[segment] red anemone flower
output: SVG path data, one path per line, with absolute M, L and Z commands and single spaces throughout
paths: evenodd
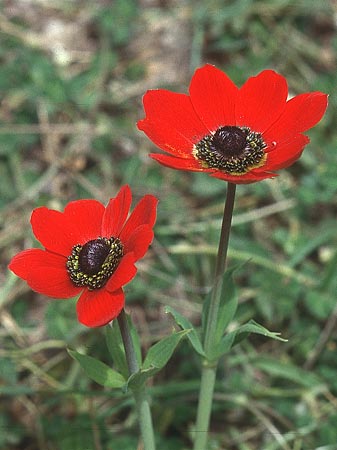
M 276 176 L 275 171 L 288 167 L 299 158 L 309 138 L 302 133 L 314 126 L 322 118 L 327 106 L 327 95 L 320 92 L 303 93 L 287 101 L 288 91 L 286 79 L 272 70 L 265 70 L 255 77 L 250 77 L 240 89 L 236 86 L 227 75 L 212 65 L 208 64 L 197 70 L 192 78 L 188 95 L 162 90 L 151 90 L 146 93 L 143 100 L 146 117 L 138 122 L 138 127 L 160 148 L 169 154 L 149 154 L 152 158 L 164 165 L 175 169 L 208 173 L 212 176 L 237 184 L 254 182 Z
M 143 196 L 128 218 L 132 197 L 130 186 L 123 186 L 115 198 L 111 199 L 106 207 L 96 200 L 81 200 L 70 202 L 65 208 L 64 213 L 43 207 L 34 210 L 31 217 L 31 223 L 34 234 L 44 247 L 44 249 L 27 249 L 14 256 L 9 265 L 10 269 L 17 275 L 25 280 L 34 291 L 55 298 L 69 298 L 81 294 L 77 303 L 78 321 L 89 327 L 103 326 L 118 316 L 124 305 L 124 295 L 122 286 L 129 282 L 136 274 L 135 262 L 145 254 L 153 238 L 153 228 L 156 218 L 157 199 L 151 195 Z

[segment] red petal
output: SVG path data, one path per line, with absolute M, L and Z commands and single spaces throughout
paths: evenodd
M 191 100 L 197 114 L 205 125 L 210 131 L 214 131 L 221 126 L 228 125 L 235 125 L 235 102 L 238 91 L 237 87 L 224 72 L 211 65 L 207 64 L 201 68 L 197 69 L 191 81 L 190 90 L 190 94 Z
M 272 178 L 278 175 L 276 174 L 275 174 L 267 172 L 262 172 L 262 171 L 258 173 L 253 170 L 243 175 L 237 176 L 229 175 L 223 172 L 218 171 L 210 175 L 213 177 L 236 184 L 247 184 L 260 181 L 268 178 Z
M 30 271 L 42 262 L 47 252 L 41 249 L 28 249 L 19 253 L 13 257 L 8 266 L 10 270 L 14 272 L 17 276 L 25 280 L 27 280 Z
M 106 208 L 103 218 L 102 224 L 101 233 L 103 237 L 119 236 L 121 230 L 123 226 L 128 215 L 131 204 L 132 198 L 130 187 L 128 185 L 124 185 L 120 190 L 116 197 L 110 200 Z
M 114 292 L 119 289 L 130 281 L 137 273 L 137 269 L 134 264 L 135 258 L 132 253 L 127 253 L 121 260 L 116 270 L 111 277 L 107 283 L 105 287 L 109 292 Z
M 71 202 L 65 207 L 64 214 L 69 221 L 75 224 L 80 231 L 80 240 L 76 243 L 83 244 L 100 236 L 102 219 L 105 209 L 104 205 L 95 200 L 80 200 Z
M 69 278 L 68 274 L 64 270 L 51 268 L 40 266 L 37 270 L 33 270 L 27 280 L 27 282 L 31 289 L 37 292 L 53 298 L 70 298 L 78 295 L 81 289 L 73 285 Z M 46 279 L 41 276 L 42 272 Z
M 272 70 L 265 70 L 255 77 L 249 78 L 240 90 L 237 98 L 236 109 L 236 121 L 237 125 L 246 126 L 250 127 L 253 131 L 262 132 L 280 117 L 285 107 L 287 98 L 288 90 L 286 79 Z
M 78 301 L 76 307 L 79 322 L 88 327 L 97 327 L 105 325 L 118 316 L 124 306 L 124 294 L 121 289 L 113 293 L 108 292 L 106 289 L 102 288 L 102 289 L 90 291 L 86 290 L 83 292 Z
M 145 195 L 138 203 L 135 207 L 127 221 L 124 226 L 119 236 L 123 243 L 126 242 L 132 232 L 141 225 L 146 224 L 152 228 L 154 224 L 156 219 L 156 210 L 158 199 L 151 195 Z
M 211 172 L 215 169 L 206 169 L 202 167 L 198 161 L 193 158 L 187 159 L 176 158 L 171 156 L 159 154 L 150 154 L 149 156 L 165 166 L 179 170 L 197 171 L 204 172 Z
M 73 297 L 79 293 L 82 289 L 75 286 L 70 279 L 66 269 L 66 258 L 59 255 L 44 251 L 40 258 L 37 258 L 37 254 L 31 257 L 32 267 L 26 270 L 27 279 L 26 280 L 29 286 L 35 291 L 50 297 L 59 298 L 68 298 Z
M 151 228 L 147 225 L 142 225 L 133 231 L 133 233 L 126 239 L 128 240 L 123 241 L 124 245 L 124 249 L 125 253 L 132 252 L 134 255 L 135 260 L 137 260 L 144 256 L 147 250 L 153 239 L 154 234 Z
M 169 131 L 167 129 L 161 122 L 152 121 L 145 119 L 137 123 L 138 128 L 144 132 L 153 143 L 163 150 L 173 155 L 177 155 L 181 158 L 189 158 L 192 152 L 193 144 L 190 139 L 188 139 L 181 135 L 180 133 L 173 129 Z
M 143 100 L 146 118 L 138 122 L 137 126 L 141 130 L 159 147 L 169 153 L 178 155 L 182 158 L 187 157 L 191 154 L 193 144 L 197 142 L 203 137 L 209 133 L 204 124 L 200 121 L 194 109 L 189 96 L 164 90 L 153 90 L 146 93 Z
M 79 242 L 81 235 L 77 228 L 77 224 L 72 222 L 61 212 L 49 209 L 45 207 L 41 207 L 34 210 L 31 217 L 31 221 L 33 232 L 36 237 L 46 249 L 64 256 L 68 256 L 71 252 L 73 246 Z
M 277 142 L 287 140 L 288 137 L 305 131 L 311 128 L 320 121 L 326 110 L 328 99 L 327 95 L 320 92 L 313 92 L 299 95 L 287 102 L 284 112 L 280 117 L 265 133 L 267 139 L 273 140 Z
M 283 143 L 278 144 L 275 149 L 267 154 L 267 159 L 266 164 L 263 169 L 275 171 L 281 169 L 288 167 L 300 157 L 306 144 L 309 142 L 309 138 L 306 136 L 300 134 L 293 137 L 288 141 Z

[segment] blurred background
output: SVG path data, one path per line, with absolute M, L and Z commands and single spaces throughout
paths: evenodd
M 236 276 L 240 306 L 234 327 L 252 318 L 271 330 L 281 332 L 287 343 L 268 340 L 261 336 L 253 336 L 239 346 L 219 365 L 209 450 L 337 450 L 337 360 L 336 251 L 337 173 L 336 95 L 337 5 L 336 0 L 226 0 L 113 0 L 1 0 L 0 7 L 0 340 L 0 448 L 7 450 L 139 450 L 137 423 L 131 397 L 119 392 L 108 392 L 86 378 L 78 364 L 68 356 L 67 347 L 98 357 L 111 366 L 102 329 L 86 329 L 76 321 L 75 300 L 53 301 L 35 293 L 6 269 L 10 259 L 17 251 L 37 245 L 28 225 L 32 209 L 41 205 L 61 210 L 68 201 L 80 198 L 95 198 L 106 203 L 125 182 L 130 184 L 136 201 L 146 193 L 155 193 L 160 199 L 156 236 L 150 251 L 140 263 L 137 277 L 126 287 L 127 305 L 140 333 L 144 350 L 173 329 L 173 322 L 164 312 L 165 304 L 175 307 L 197 326 L 203 300 L 211 283 L 226 184 L 203 174 L 186 173 L 163 168 L 147 156 L 155 147 L 136 127 L 136 121 L 143 117 L 142 96 L 148 88 L 166 88 L 185 93 L 195 68 L 209 61 L 225 71 L 238 85 L 267 67 L 286 75 L 292 95 L 317 89 L 330 94 L 330 108 L 321 123 L 309 132 L 311 141 L 300 160 L 276 179 L 238 187 L 229 256 L 231 264 L 246 262 Z M 197 401 L 200 362 L 184 340 L 165 369 L 156 376 L 150 390 L 159 450 L 189 449 Z

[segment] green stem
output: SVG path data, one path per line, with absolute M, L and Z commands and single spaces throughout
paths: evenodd
M 124 308 L 120 313 L 117 318 L 124 346 L 129 373 L 131 375 L 139 371 L 139 367 L 134 347 L 127 320 Z
M 207 324 L 206 323 L 205 339 L 204 343 L 206 356 L 209 352 L 214 344 L 214 335 L 215 329 L 214 325 L 216 321 L 219 309 L 220 301 L 220 295 L 222 287 L 223 276 L 226 268 L 228 245 L 232 219 L 236 189 L 236 185 L 228 182 L 228 186 L 225 204 L 220 237 L 216 262 L 214 281 L 211 298 Z
M 143 443 L 144 449 L 149 450 L 155 450 L 155 442 L 154 435 L 151 412 L 145 387 L 144 385 L 139 388 L 132 391 L 135 399 L 138 417 Z M 118 316 L 118 322 L 124 346 L 129 373 L 131 375 L 139 371 L 139 366 L 137 360 L 136 355 L 124 308 Z
M 217 256 L 214 280 L 205 332 L 204 347 L 206 357 L 203 362 L 200 390 L 195 432 L 194 446 L 194 450 L 206 450 L 207 440 L 211 414 L 214 389 L 218 360 L 211 360 L 207 358 L 215 344 L 215 325 L 219 311 L 221 290 L 222 288 L 223 276 L 226 266 L 228 245 L 235 198 L 236 184 L 228 183 L 227 193 Z

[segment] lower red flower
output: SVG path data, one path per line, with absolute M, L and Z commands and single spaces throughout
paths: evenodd
M 124 305 L 125 299 L 122 287 L 134 277 L 137 270 L 135 266 L 136 261 L 144 256 L 153 238 L 153 228 L 156 217 L 157 198 L 149 194 L 142 198 L 128 218 L 132 197 L 130 186 L 123 186 L 115 198 L 111 199 L 106 207 L 96 200 L 80 200 L 69 203 L 63 213 L 43 207 L 34 210 L 31 217 L 31 223 L 34 234 L 44 247 L 44 249 L 30 249 L 22 251 L 11 259 L 9 267 L 15 274 L 25 280 L 34 291 L 55 298 L 69 298 L 81 294 L 77 303 L 78 320 L 83 324 L 90 327 L 103 326 L 118 316 Z
M 327 106 L 327 95 L 320 92 L 303 93 L 287 101 L 288 91 L 286 79 L 272 70 L 266 70 L 254 77 L 249 78 L 240 89 L 220 70 L 208 64 L 196 71 L 192 78 L 188 95 L 175 93 L 165 90 L 151 90 L 146 93 L 143 100 L 146 117 L 138 122 L 138 127 L 160 148 L 169 154 L 149 154 L 154 159 L 166 166 L 180 170 L 205 172 L 214 177 L 238 184 L 249 183 L 276 176 L 275 171 L 289 166 L 298 159 L 309 140 L 303 133 L 314 126 L 322 118 Z

